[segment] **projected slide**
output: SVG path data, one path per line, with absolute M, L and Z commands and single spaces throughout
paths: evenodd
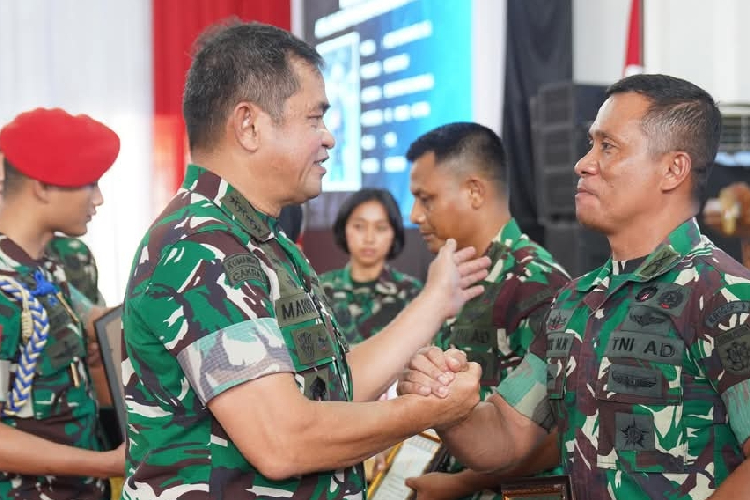
M 409 165 L 403 156 L 411 142 L 423 133 L 446 122 L 472 119 L 471 16 L 472 2 L 465 0 L 338 0 L 306 3 L 306 37 L 325 58 L 326 91 L 332 106 L 326 117 L 326 123 L 338 142 L 327 164 L 329 172 L 324 179 L 324 192 L 345 194 L 363 187 L 383 187 L 389 189 L 397 199 L 407 221 L 413 200 L 409 190 Z M 325 195 L 311 203 L 313 225 L 324 226 L 333 214 Z

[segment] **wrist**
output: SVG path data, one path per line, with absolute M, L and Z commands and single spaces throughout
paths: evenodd
M 438 327 L 449 318 L 447 311 L 448 308 L 445 304 L 444 292 L 439 286 L 427 284 L 421 294 L 416 297 L 412 302 L 417 302 L 422 317 L 431 319 L 435 317 Z

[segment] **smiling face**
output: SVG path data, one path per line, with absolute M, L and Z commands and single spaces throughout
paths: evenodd
M 575 198 L 576 216 L 581 224 L 608 235 L 647 224 L 652 211 L 659 208 L 663 194 L 661 182 L 664 174 L 663 155 L 655 154 L 649 148 L 649 138 L 645 134 L 641 124 L 650 104 L 648 99 L 636 92 L 615 93 L 605 101 L 589 131 L 591 147 L 587 154 L 576 163 L 575 171 L 580 177 Z
M 390 223 L 386 209 L 379 201 L 373 200 L 359 204 L 352 212 L 345 225 L 347 247 L 354 264 L 364 267 L 371 267 L 383 265 L 394 241 L 394 230 Z
M 436 254 L 448 238 L 455 238 L 459 249 L 467 246 L 472 230 L 470 223 L 472 210 L 468 190 L 462 178 L 436 165 L 434 153 L 430 152 L 418 158 L 412 163 L 411 178 L 411 190 L 415 198 L 410 218 L 413 223 L 418 225 L 420 233 L 431 252 Z
M 266 147 L 273 153 L 270 157 L 273 174 L 278 180 L 278 185 L 285 188 L 284 198 L 287 203 L 301 203 L 319 195 L 322 189 L 322 179 L 326 172 L 322 164 L 328 157 L 328 150 L 334 146 L 335 140 L 324 124 L 323 117 L 329 106 L 325 91 L 323 79 L 319 71 L 309 64 L 293 59 L 292 64 L 299 83 L 299 90 L 286 100 L 281 121 L 270 126 L 270 133 L 264 138 Z

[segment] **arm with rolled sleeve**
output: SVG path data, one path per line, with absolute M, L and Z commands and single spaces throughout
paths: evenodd
M 441 437 L 447 444 L 451 452 L 463 463 L 476 471 L 487 472 L 506 468 L 518 464 L 542 443 L 554 425 L 546 389 L 546 363 L 533 352 L 537 344 L 547 342 L 544 338 L 536 338 L 532 344 L 532 350 L 528 352 L 519 366 L 505 379 L 500 383 L 497 394 L 493 394 L 484 402 L 477 405 L 468 418 L 459 424 L 439 432 Z
M 690 347 L 691 353 L 697 360 L 714 388 L 721 397 L 727 411 L 729 424 L 745 456 L 745 461 L 732 471 L 711 497 L 716 500 L 742 498 L 747 494 L 747 486 L 750 482 L 750 435 L 750 354 L 733 350 L 750 344 L 750 318 L 745 311 L 750 304 L 750 283 L 736 283 L 727 285 L 714 294 L 707 303 L 705 309 L 707 315 L 697 327 L 697 339 Z M 732 444 L 716 442 L 715 449 Z
M 277 277 L 260 249 L 250 251 L 230 234 L 195 235 L 172 246 L 153 272 L 146 292 L 131 304 L 153 335 L 138 341 L 128 339 L 133 364 L 144 363 L 176 369 L 173 362 L 158 353 L 166 350 L 176 362 L 193 391 L 194 397 L 180 387 L 181 376 L 161 377 L 151 383 L 166 385 L 154 388 L 154 392 L 183 398 L 182 405 L 206 405 L 248 462 L 270 479 L 278 480 L 297 475 L 349 466 L 432 425 L 461 417 L 474 405 L 469 400 L 477 387 L 468 375 L 459 384 L 451 403 L 434 398 L 409 397 L 387 402 L 355 403 L 344 401 L 312 401 L 302 394 L 297 384 L 294 364 L 273 309 L 278 287 Z M 247 280 L 231 285 L 222 264 L 225 256 L 248 253 L 251 267 L 261 270 L 264 276 L 255 273 Z

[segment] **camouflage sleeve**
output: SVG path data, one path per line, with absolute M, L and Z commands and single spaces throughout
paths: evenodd
M 701 324 L 697 325 L 696 338 L 689 347 L 692 355 L 698 362 L 716 391 L 720 394 L 728 413 L 730 425 L 740 444 L 744 443 L 750 436 L 750 313 L 750 283 L 737 282 L 725 286 L 707 301 Z
M 556 291 L 546 284 L 537 282 L 522 282 L 513 278 L 498 296 L 493 308 L 493 324 L 500 328 L 506 328 L 508 342 L 509 354 L 515 353 L 520 357 L 524 356 L 537 336 L 543 333 L 543 325 Z
M 504 398 L 509 405 L 544 429 L 549 432 L 554 426 L 554 421 L 547 393 L 547 370 L 545 358 L 546 350 L 546 335 L 537 335 L 534 339 L 529 350 L 524 357 L 520 365 L 501 381 L 497 389 L 498 394 Z
M 170 354 L 176 358 L 186 377 L 203 404 L 230 388 L 272 373 L 294 372 L 293 364 L 274 313 L 273 299 L 278 297 L 278 280 L 262 251 L 256 248 L 248 249 L 227 232 L 204 232 L 181 241 L 164 251 L 145 292 L 136 306 L 144 323 Z

